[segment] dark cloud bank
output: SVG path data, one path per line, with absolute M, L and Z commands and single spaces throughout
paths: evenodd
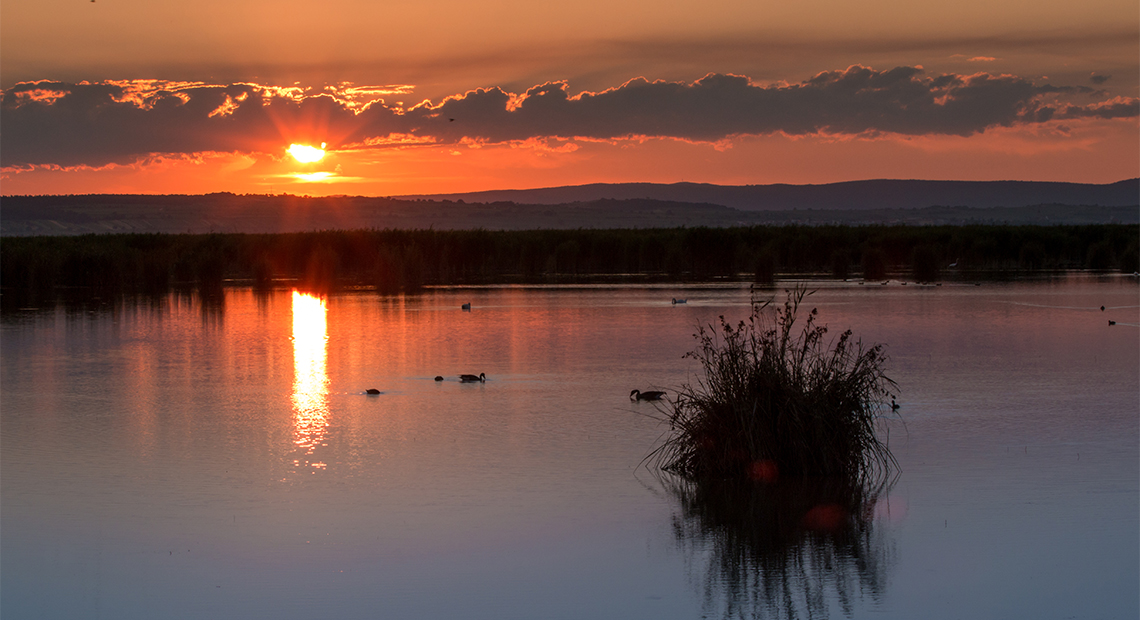
M 842 71 L 823 72 L 802 83 L 755 85 L 746 77 L 713 73 L 693 83 L 653 82 L 638 78 L 614 89 L 571 97 L 565 82 L 547 83 L 518 96 L 496 88 L 474 90 L 433 105 L 426 102 L 404 110 L 378 100 L 363 106 L 337 93 L 307 94 L 251 84 L 215 85 L 155 83 L 22 83 L 4 91 L 0 113 L 0 164 L 5 167 L 101 165 L 133 162 L 154 154 L 188 154 L 204 152 L 277 152 L 289 142 L 328 142 L 331 148 L 417 142 L 447 144 L 467 140 L 494 143 L 550 137 L 608 139 L 644 136 L 713 142 L 738 135 L 789 134 L 856 135 L 882 133 L 910 135 L 972 135 L 990 128 L 1087 117 L 1114 118 L 1140 116 L 1140 99 L 1110 98 L 1085 87 L 1040 86 L 1016 76 L 986 74 L 929 76 L 914 66 L 881 71 L 855 65 Z

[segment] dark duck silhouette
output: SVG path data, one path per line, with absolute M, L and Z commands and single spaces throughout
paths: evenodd
M 366 390 L 366 394 L 371 395 L 377 395 L 381 394 L 381 391 L 377 389 L 373 388 L 370 388 Z
M 480 382 L 485 382 L 486 378 L 484 373 L 480 373 L 478 376 L 471 374 L 461 374 L 459 377 L 461 382 L 465 383 Z
M 639 401 L 644 400 L 652 401 L 661 400 L 667 394 L 663 391 L 650 391 L 642 392 L 637 389 L 633 389 L 630 394 L 630 400 L 635 400 Z

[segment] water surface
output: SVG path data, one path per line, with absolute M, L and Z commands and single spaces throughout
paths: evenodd
M 219 305 L 176 296 L 97 310 L 31 310 L 5 315 L 0 346 L 0 608 L 6 618 L 457 618 L 698 618 L 703 616 L 933 618 L 1135 618 L 1140 580 L 1138 288 L 1134 279 L 1077 276 L 1037 282 L 929 287 L 824 282 L 809 300 L 835 332 L 851 327 L 864 341 L 887 343 L 903 419 L 888 426 L 901 472 L 893 487 L 839 527 L 806 515 L 827 489 L 706 490 L 697 498 L 639 466 L 666 430 L 653 404 L 629 402 L 630 389 L 671 388 L 695 378 L 698 370 L 687 358 L 696 324 L 746 316 L 750 291 L 737 287 L 618 287 L 452 289 L 402 297 L 344 293 L 325 298 L 232 290 Z M 462 384 L 457 375 L 482 372 L 487 383 Z

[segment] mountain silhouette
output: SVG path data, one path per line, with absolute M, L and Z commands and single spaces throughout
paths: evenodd
M 808 209 L 846 210 L 851 209 L 912 209 L 939 206 L 983 208 L 1000 207 L 1018 207 L 1046 204 L 1117 206 L 1140 205 L 1140 177 L 1108 184 L 1020 181 L 865 180 L 811 185 L 776 184 L 732 186 L 692 183 L 659 184 L 651 183 L 603 183 L 535 189 L 482 191 L 464 193 L 398 196 L 403 199 L 456 200 L 485 203 L 510 201 L 522 204 L 562 204 L 610 199 L 622 200 L 643 199 L 677 202 L 714 204 L 749 211 Z

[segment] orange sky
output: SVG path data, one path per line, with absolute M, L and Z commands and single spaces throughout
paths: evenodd
M 1134 1 L 961 3 L 919 7 L 905 2 L 648 2 L 458 2 L 447 0 L 395 4 L 342 0 L 317 4 L 241 0 L 159 3 L 136 0 L 6 0 L 0 7 L 0 148 L 2 193 L 201 193 L 205 192 L 396 195 L 610 182 L 815 183 L 867 178 L 1006 179 L 1110 182 L 1140 175 L 1140 29 L 1140 9 Z M 325 159 L 304 165 L 285 154 L 291 142 L 330 146 Z

